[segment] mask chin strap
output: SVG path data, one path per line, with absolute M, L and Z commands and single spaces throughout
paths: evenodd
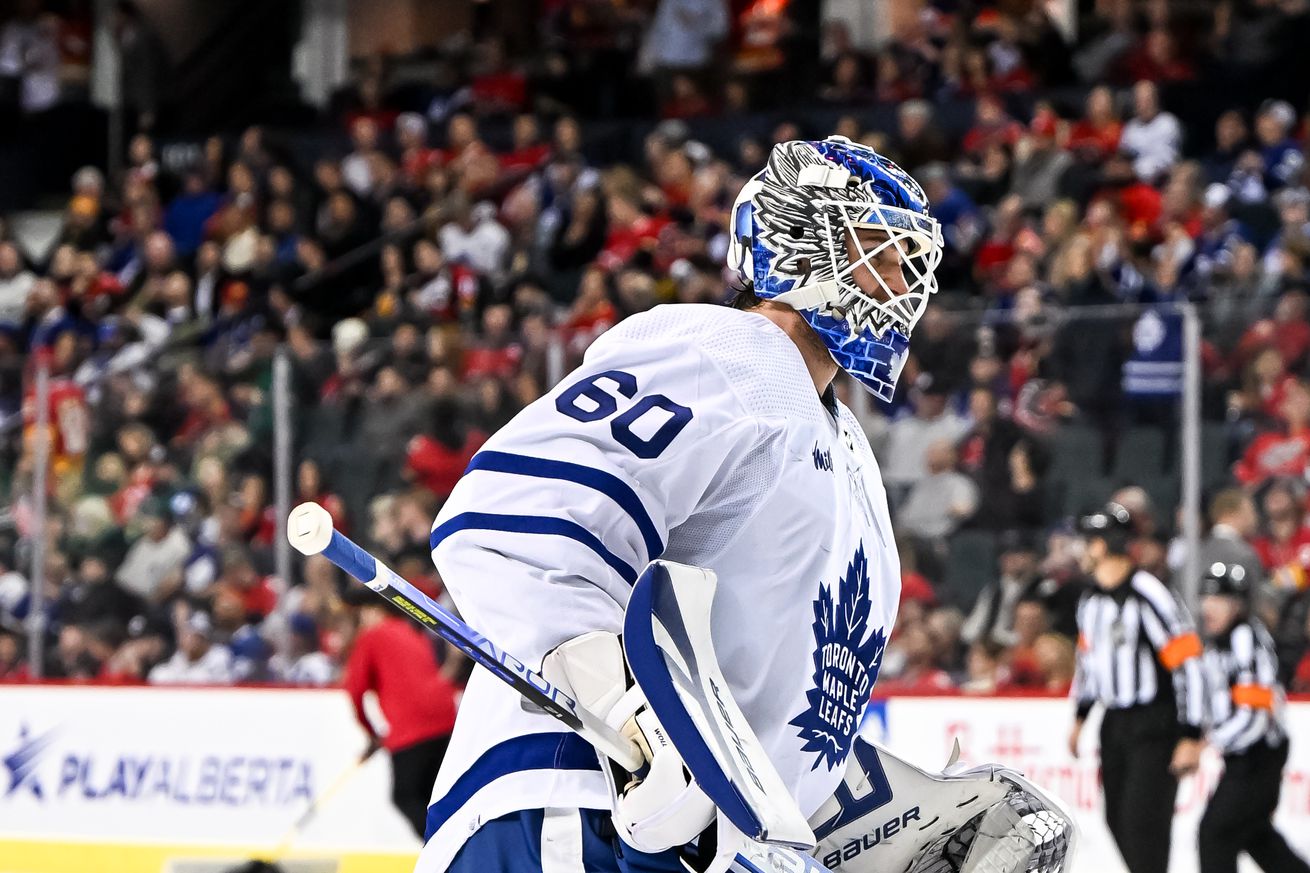
M 803 310 L 821 307 L 830 309 L 838 306 L 842 288 L 836 280 L 827 280 L 813 283 L 776 295 L 772 299 L 798 310 Z

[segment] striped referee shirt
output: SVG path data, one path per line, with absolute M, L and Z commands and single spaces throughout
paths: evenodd
M 1229 632 L 1211 641 L 1206 649 L 1203 661 L 1210 690 L 1212 719 L 1209 740 L 1224 755 L 1241 754 L 1262 741 L 1272 748 L 1280 745 L 1286 737 L 1283 715 L 1284 693 L 1277 680 L 1277 661 L 1273 640 L 1262 624 L 1252 619 L 1237 622 Z
M 1153 703 L 1160 694 L 1173 694 L 1184 736 L 1199 738 L 1205 718 L 1207 701 L 1204 675 L 1201 663 L 1202 643 L 1185 608 L 1158 578 L 1144 571 L 1136 569 L 1127 581 L 1111 591 L 1096 586 L 1081 600 L 1077 614 L 1079 637 L 1077 668 L 1072 691 L 1079 718 L 1084 718 L 1098 701 L 1108 709 L 1124 709 Z

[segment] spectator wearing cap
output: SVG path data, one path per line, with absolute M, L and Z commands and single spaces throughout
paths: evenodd
M 1300 182 L 1305 161 L 1301 145 L 1290 135 L 1296 121 L 1296 114 L 1290 104 L 1282 100 L 1266 100 L 1257 113 L 1255 127 L 1265 171 L 1266 185 L 1270 191 Z
M 160 603 L 173 595 L 181 581 L 181 569 L 191 553 L 191 544 L 186 534 L 174 524 L 165 504 L 161 499 L 152 498 L 143 502 L 138 512 L 143 519 L 143 533 L 130 547 L 115 576 L 118 583 L 126 591 L 153 603 Z
M 1069 152 L 1058 147 L 1056 143 L 1058 120 L 1049 107 L 1038 111 L 1029 128 L 1027 135 L 1020 139 L 1015 149 L 1015 159 L 1012 172 L 1010 192 L 1019 196 L 1025 209 L 1034 210 L 1042 208 L 1060 197 L 1064 177 L 1073 163 L 1073 158 Z
M 1015 612 L 1018 602 L 1037 580 L 1038 557 L 1034 540 L 1026 533 L 1019 530 L 1010 530 L 1002 533 L 999 540 L 999 578 L 985 586 L 978 596 L 961 632 L 963 640 L 970 645 L 980 643 L 1003 647 L 1012 646 L 1016 641 L 1015 626 Z
M 1138 179 L 1151 183 L 1157 182 L 1170 170 L 1178 159 L 1182 143 L 1182 128 L 1177 118 L 1160 107 L 1158 88 L 1153 81 L 1138 81 L 1133 88 L 1134 115 L 1124 127 L 1120 144 L 1133 158 L 1133 169 Z
M 1230 189 L 1223 184 L 1213 183 L 1205 188 L 1201 217 L 1201 231 L 1195 240 L 1195 250 L 1189 265 L 1190 270 L 1202 289 L 1216 270 L 1227 270 L 1231 265 L 1235 251 L 1239 245 L 1250 242 L 1250 235 L 1246 228 L 1229 214 Z
M 273 672 L 281 681 L 298 685 L 328 685 L 334 680 L 336 672 L 335 666 L 329 656 L 321 650 L 318 626 L 312 617 L 303 613 L 293 613 L 288 620 L 289 646 L 285 654 L 276 655 L 271 665 Z
M 236 678 L 234 661 L 231 651 L 225 646 L 214 642 L 212 624 L 207 613 L 196 611 L 179 623 L 177 629 L 177 649 L 169 659 L 149 670 L 148 681 L 153 684 L 209 684 L 218 685 L 231 684 Z

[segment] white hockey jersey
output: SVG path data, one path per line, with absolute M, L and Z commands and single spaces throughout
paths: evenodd
M 466 622 L 534 666 L 559 643 L 590 630 L 620 631 L 630 587 L 647 563 L 657 557 L 714 569 L 719 581 L 712 614 L 714 644 L 736 700 L 807 817 L 834 792 L 894 622 L 900 587 L 899 567 L 882 483 L 873 454 L 854 416 L 838 403 L 832 410 L 818 397 L 799 350 L 781 329 L 762 316 L 716 305 L 665 305 L 625 320 L 593 343 L 582 366 L 489 439 L 433 524 L 433 559 Z M 605 786 L 592 748 L 546 715 L 523 712 L 518 694 L 485 671 L 474 670 L 428 811 L 429 838 L 416 870 L 441 872 L 480 824 L 516 810 L 547 807 L 608 808 Z

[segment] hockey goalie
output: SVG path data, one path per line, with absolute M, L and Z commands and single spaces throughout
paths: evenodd
M 623 321 L 593 344 L 580 367 L 504 427 L 478 453 L 432 527 L 433 560 L 467 622 L 511 649 L 641 749 L 641 767 L 620 767 L 483 670 L 472 676 L 430 805 L 419 873 L 527 873 L 795 869 L 865 871 L 1057 871 L 1065 868 L 1075 833 L 1067 814 L 1019 775 L 995 766 L 929 774 L 856 737 L 896 615 L 901 576 L 883 483 L 864 433 L 831 385 L 840 368 L 879 398 L 891 398 L 916 324 L 933 295 L 943 236 L 918 183 L 895 164 L 861 144 L 834 138 L 779 143 L 733 205 L 729 265 L 741 283 L 730 306 L 666 305 Z

